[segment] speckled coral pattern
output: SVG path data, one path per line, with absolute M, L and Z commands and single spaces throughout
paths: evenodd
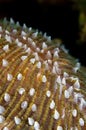
M 5 19 L 0 23 L 0 130 L 86 130 L 86 69 L 80 65 L 78 61 L 69 55 L 67 50 L 55 40 L 51 40 L 51 37 L 46 35 L 46 33 L 43 34 L 37 30 L 35 30 L 30 27 L 29 28 L 24 24 L 20 26 L 19 22 L 14 22 L 11 17 L 10 22 Z

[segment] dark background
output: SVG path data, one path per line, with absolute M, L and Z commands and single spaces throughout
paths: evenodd
M 52 36 L 52 40 L 54 38 L 60 38 L 63 42 L 65 45 L 67 49 L 69 49 L 70 54 L 75 57 L 81 60 L 78 60 L 83 64 L 81 65 L 86 65 L 86 56 L 85 58 L 86 52 L 86 46 L 85 44 L 79 45 L 76 42 L 79 37 L 78 35 L 79 31 L 78 19 L 79 17 L 79 11 L 78 9 L 74 9 L 73 6 L 74 3 L 70 2 L 66 2 L 60 3 L 62 2 L 55 4 L 41 4 L 39 3 L 35 0 L 20 0 L 22 1 L 14 0 L 0 0 L 0 18 L 8 17 L 7 18 L 9 19 L 11 16 L 15 21 L 19 21 L 21 24 L 26 23 L 27 26 L 31 26 L 36 29 L 38 28 L 40 30 L 44 32 L 47 32 L 47 34 Z

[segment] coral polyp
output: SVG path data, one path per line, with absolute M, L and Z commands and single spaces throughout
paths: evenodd
M 6 19 L 0 23 L 0 130 L 86 130 L 86 73 L 86 69 L 80 65 L 80 64 L 77 60 L 70 56 L 65 48 L 55 40 L 52 40 L 50 36 L 43 34 L 37 30 L 35 30 L 30 27 L 28 28 L 26 25 L 20 26 L 19 22 L 15 23 L 11 18 L 9 23 Z

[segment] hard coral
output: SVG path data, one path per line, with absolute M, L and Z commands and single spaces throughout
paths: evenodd
M 29 28 L 24 24 L 22 28 L 19 23 L 20 22 L 15 23 L 11 18 L 9 23 L 6 19 L 0 23 L 0 130 L 86 130 L 86 73 L 86 69 L 82 67 L 79 62 L 70 56 L 64 46 L 60 44 L 54 40 L 51 40 L 51 37 L 46 35 L 46 33 L 42 35 L 42 32 L 38 32 L 38 30 L 33 30 L 30 26 Z

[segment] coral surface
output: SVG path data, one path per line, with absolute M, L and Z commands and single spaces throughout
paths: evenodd
M 46 33 L 42 34 L 42 32 L 35 30 L 30 27 L 28 28 L 24 23 L 21 27 L 18 21 L 15 23 L 11 18 L 9 23 L 5 18 L 0 24 L 0 130 L 86 130 L 86 69 L 80 65 L 78 61 L 68 54 L 68 52 L 61 43 L 56 40 L 52 40 L 51 37 L 46 35 Z

